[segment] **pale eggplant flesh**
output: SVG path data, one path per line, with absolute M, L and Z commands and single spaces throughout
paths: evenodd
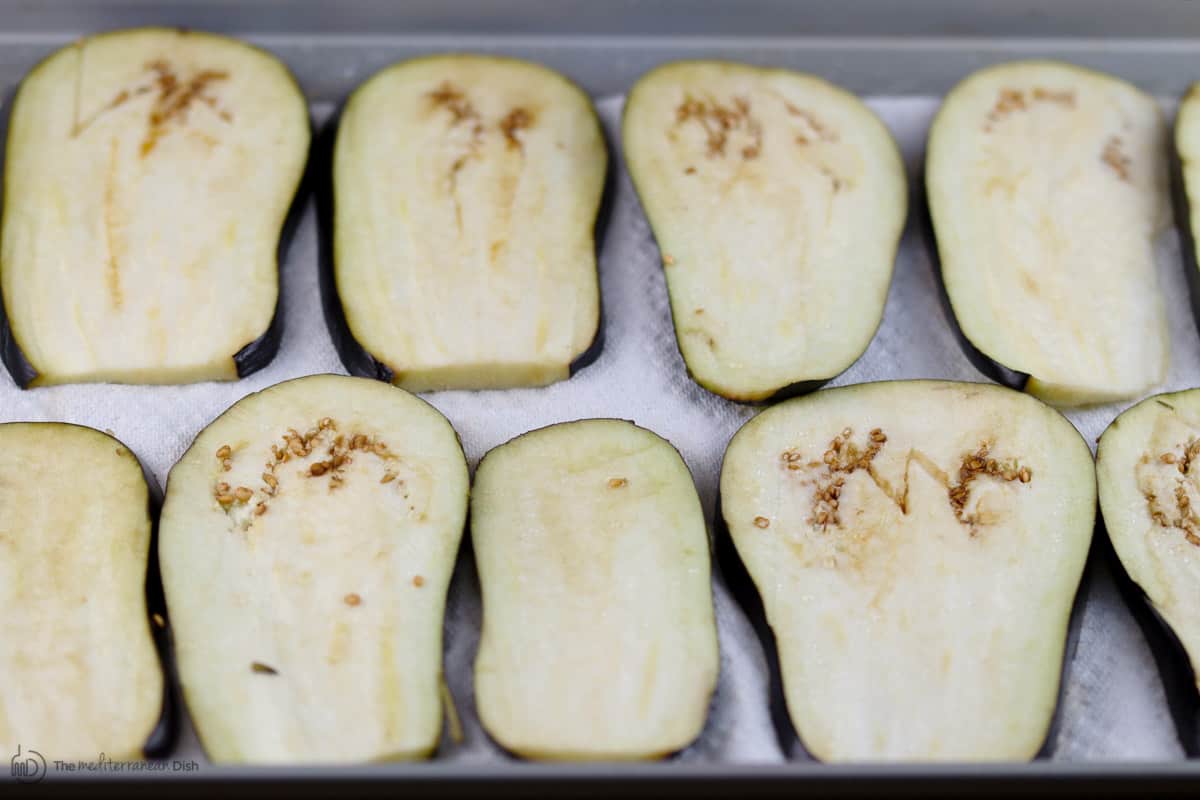
M 1148 633 L 1163 672 L 1165 688 L 1185 747 L 1194 754 L 1200 745 L 1196 674 L 1200 664 L 1200 515 L 1197 511 L 1200 499 L 1200 419 L 1200 390 L 1193 389 L 1149 397 L 1118 416 L 1102 435 L 1097 448 L 1097 471 L 1100 505 L 1107 534 L 1121 568 L 1136 587 L 1162 631 L 1154 632 L 1135 601 L 1133 606 Z
M 695 61 L 667 64 L 643 76 L 630 92 L 623 116 L 622 135 L 626 163 L 661 253 L 677 342 L 690 375 L 703 387 L 732 400 L 753 401 L 810 390 L 845 370 L 866 350 L 881 320 L 907 206 L 906 177 L 899 150 L 883 123 L 856 96 L 812 75 L 724 62 Z
M 600 342 L 600 302 L 594 233 L 602 207 L 608 156 L 605 141 L 589 97 L 564 77 L 544 67 L 520 60 L 476 55 L 446 55 L 401 62 L 378 73 L 354 92 L 336 118 L 329 191 L 321 192 L 326 222 L 322 226 L 332 262 L 325 295 L 326 317 L 345 365 L 353 374 L 385 379 L 412 391 L 540 386 L 564 379 L 595 358 Z
M 286 67 L 272 55 L 232 39 L 203 33 L 147 28 L 88 36 L 48 57 L 25 77 L 11 105 L 7 121 L 0 277 L 4 314 L 0 353 L 19 386 L 76 382 L 171 383 L 236 379 L 267 364 L 280 343 L 279 267 L 297 217 L 312 130 L 304 97 Z
M 221 763 L 321 763 L 422 758 L 436 749 L 442 725 L 442 629 L 446 595 L 466 517 L 468 490 L 467 464 L 452 425 L 430 405 L 400 389 L 362 378 L 320 375 L 288 381 L 242 399 L 206 428 L 171 472 L 160 525 L 160 562 L 183 693 L 202 744 L 212 760 Z
M 1169 221 L 1165 122 L 1155 98 L 1112 76 L 1056 62 L 1028 61 L 989 67 L 971 75 L 949 93 L 931 128 L 926 163 L 926 189 L 942 285 L 952 310 L 951 317 L 972 360 L 992 378 L 1059 406 L 1087 405 L 1139 396 L 1165 378 L 1170 353 L 1165 307 L 1154 261 L 1155 239 Z
M 1194 319 L 1200 329 L 1200 252 L 1197 248 L 1197 233 L 1200 229 L 1200 82 L 1193 85 L 1180 103 L 1174 129 L 1174 145 L 1171 174 L 1172 205 L 1176 227 L 1181 237 L 1181 247 Z
M 624 760 L 662 757 L 684 748 L 701 733 L 715 686 L 719 664 L 710 575 L 710 547 L 700 502 L 687 465 L 666 440 L 627 421 L 600 419 L 563 423 L 527 433 L 489 452 L 478 466 L 472 495 L 471 535 L 483 598 L 482 635 L 475 666 L 476 705 L 483 727 L 504 749 L 527 758 L 561 760 Z
M 1040 752 L 1052 723 L 1068 644 L 1069 622 L 1090 546 L 1095 510 L 1095 481 L 1089 448 L 1065 417 L 1033 398 L 999 386 L 935 381 L 903 381 L 848 386 L 787 401 L 759 414 L 734 436 L 725 455 L 720 482 L 721 514 L 740 559 L 758 591 L 775 643 L 787 713 L 806 750 L 823 761 L 981 761 L 1030 759 Z
M 159 590 L 147 577 L 152 538 L 149 488 L 137 458 L 115 438 L 86 427 L 58 423 L 9 423 L 0 425 L 0 597 L 4 610 L 0 627 L 0 747 L 11 754 L 33 749 L 49 760 L 96 760 L 101 753 L 116 762 L 165 753 L 175 728 L 168 686 L 154 639 L 165 638 L 165 622 L 159 606 L 148 602 Z

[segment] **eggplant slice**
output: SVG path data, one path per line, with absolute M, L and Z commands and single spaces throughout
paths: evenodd
M 160 528 L 160 559 L 184 695 L 207 754 L 216 762 L 337 762 L 422 757 L 434 750 L 441 728 L 442 623 L 447 588 L 465 522 L 468 488 L 467 464 L 452 426 L 435 409 L 404 391 L 367 379 L 322 375 L 288 381 L 242 399 L 206 428 L 171 472 Z
M 1200 388 L 1150 397 L 1119 415 L 1100 438 L 1097 453 L 1097 472 L 1100 504 L 1108 536 L 1125 572 L 1142 591 L 1153 610 L 1182 647 L 1194 675 L 1200 672 L 1200 513 Z M 1186 746 L 1195 749 L 1195 718 L 1190 721 L 1192 739 Z
M 524 757 L 552 759 L 643 759 L 666 755 L 687 746 L 702 730 L 718 673 L 718 651 L 710 578 L 710 553 L 704 518 L 690 471 L 667 441 L 626 421 L 602 419 L 564 423 L 527 433 L 489 452 L 478 467 L 471 508 L 471 532 L 482 591 L 484 618 L 475 671 L 476 704 L 483 727 L 505 748 Z
M 284 224 L 304 171 L 311 137 L 306 101 L 285 66 L 273 56 L 235 40 L 209 34 L 143 28 L 85 38 L 51 55 L 24 79 L 14 100 L 8 125 L 0 282 L 11 340 L 4 349 L 7 365 L 20 385 L 95 381 L 177 383 L 215 379 L 231 380 L 266 363 L 279 341 L 271 326 L 279 294 L 277 254 Z
M 657 68 L 640 79 L 628 96 L 623 122 L 625 159 L 662 254 L 678 346 L 691 375 L 702 387 L 733 400 L 762 401 L 780 392 L 812 389 L 846 369 L 866 350 L 881 320 L 907 204 L 906 179 L 900 153 L 883 123 L 855 96 L 812 75 L 722 62 L 680 62 Z
M 1060 63 L 1036 61 L 1012 63 L 984 69 L 963 80 L 947 97 L 930 130 L 926 183 L 942 278 L 959 330 L 984 358 L 1013 373 L 1030 393 L 1059 406 L 1083 405 L 1137 396 L 1164 380 L 1169 356 L 1168 326 L 1154 262 L 1154 239 L 1169 220 L 1165 123 L 1155 100 L 1131 85 L 1110 76 Z
M 1012 760 L 1033 758 L 1046 736 L 1055 708 L 1072 605 L 1088 553 L 1094 520 L 1095 481 L 1089 447 L 1064 417 L 1031 397 L 998 386 L 934 381 L 901 381 L 841 387 L 778 405 L 752 419 L 734 436 L 725 455 L 720 486 L 722 513 L 734 544 L 759 592 L 776 641 L 788 714 L 808 751 L 823 760 Z
M 101 752 L 114 760 L 139 759 L 158 722 L 164 696 L 164 677 L 151 633 L 146 597 L 146 581 L 151 535 L 148 488 L 137 458 L 116 439 L 89 428 L 59 423 L 10 423 L 0 425 L 0 607 L 0 749 L 9 754 L 32 748 L 54 759 L 95 759 Z
M 589 97 L 561 75 L 532 63 L 497 57 L 454 55 L 422 58 L 387 67 L 354 92 L 341 113 L 333 156 L 333 226 L 334 278 L 350 334 L 378 365 L 369 374 L 390 374 L 397 385 L 413 391 L 538 386 L 565 379 L 596 337 L 600 315 L 594 232 L 605 180 L 608 151 Z

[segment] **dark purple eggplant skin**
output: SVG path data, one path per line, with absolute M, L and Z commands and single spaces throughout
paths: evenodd
M 319 281 L 323 312 L 333 342 L 344 367 L 350 375 L 375 379 L 390 383 L 396 380 L 395 370 L 375 357 L 353 337 L 342 306 L 336 283 L 334 244 L 334 205 L 333 164 L 338 125 L 345 106 L 344 101 L 322 127 L 315 140 L 312 162 L 317 212 L 319 243 Z M 598 272 L 600 267 L 599 249 L 611 217 L 615 162 L 611 141 L 601 125 L 608 158 L 605 180 L 593 230 L 593 236 L 597 252 L 596 264 Z M 597 360 L 603 349 L 605 334 L 605 318 L 603 298 L 603 273 L 599 272 L 599 282 L 597 327 L 591 343 L 569 366 L 569 377 L 574 375 Z
M 716 531 L 714 547 L 714 570 L 723 575 L 734 599 L 742 609 L 760 641 L 769 671 L 767 702 L 781 751 L 794 759 L 818 760 L 805 746 L 793 724 L 787 708 L 779 657 L 774 634 L 767 620 L 760 594 L 737 551 L 722 511 L 721 496 L 718 488 L 714 518 Z M 1086 565 L 1072 602 L 1061 668 L 1057 699 L 1045 739 L 1034 760 L 1045 760 L 1051 758 L 1061 723 L 1062 704 L 1082 629 L 1083 608 L 1091 583 L 1092 566 L 1097 557 L 1097 535 L 1094 530 Z
M 149 511 L 152 524 L 145 588 L 150 627 L 163 673 L 163 693 L 160 717 L 143 747 L 143 755 L 148 759 L 160 759 L 170 754 L 178 737 L 181 721 L 182 702 L 180 684 L 173 655 L 172 634 L 158 560 L 159 517 L 164 497 L 162 489 L 143 464 L 143 471 L 149 491 Z M 161 625 L 156 622 L 156 618 L 163 621 Z
M 913 208 L 919 209 L 921 229 L 929 261 L 933 271 L 944 316 L 966 358 L 981 374 L 1000 385 L 1023 392 L 1030 376 L 995 361 L 978 349 L 962 330 L 946 289 L 932 216 L 927 194 L 922 187 L 920 202 L 914 203 Z M 918 174 L 924 174 L 923 166 Z
M 277 248 L 276 265 L 278 276 L 278 294 L 274 313 L 266 331 L 233 355 L 238 377 L 243 378 L 267 366 L 278 352 L 283 337 L 283 271 L 288 250 L 301 220 L 311 187 L 312 158 L 310 154 L 281 229 Z M 37 371 L 24 355 L 17 342 L 6 314 L 2 293 L 0 293 L 0 358 L 19 388 L 26 389 L 37 377 Z M 0 175 L 2 175 L 7 157 L 8 131 L 14 102 L 19 84 L 6 93 L 0 124 L 0 141 L 4 141 L 4 147 L 0 149 Z M 310 141 L 315 128 L 311 115 L 309 121 Z M 303 94 L 294 76 L 288 71 L 289 76 L 299 91 Z M 0 199 L 0 219 L 3 219 L 3 201 Z M 29 70 L 29 75 L 40 66 L 40 62 Z M 47 58 L 58 52 L 57 47 Z
M 161 486 L 134 451 L 114 436 L 107 433 L 138 462 L 148 489 L 147 509 L 151 523 L 151 536 L 148 554 L 145 588 L 148 622 L 163 673 L 163 693 L 159 719 L 142 748 L 143 756 L 148 759 L 161 759 L 170 754 L 178 737 L 181 721 L 181 690 L 174 662 L 169 620 L 159 566 L 158 553 L 159 519 L 164 496 Z M 156 617 L 163 621 L 161 625 L 156 622 Z
M 1112 573 L 1122 598 L 1138 625 L 1151 651 L 1162 682 L 1167 704 L 1181 747 L 1189 758 L 1200 757 L 1200 697 L 1190 659 L 1186 650 L 1171 627 L 1155 608 L 1143 589 L 1126 571 L 1105 528 L 1103 535 L 1097 535 L 1098 546 L 1103 548 L 1101 554 Z

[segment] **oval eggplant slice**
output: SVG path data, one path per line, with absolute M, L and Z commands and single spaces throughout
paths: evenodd
M 333 241 L 335 283 L 350 334 L 379 365 L 370 374 L 390 374 L 397 385 L 413 391 L 538 386 L 564 379 L 598 334 L 599 302 L 594 232 L 606 175 L 607 151 L 590 98 L 562 76 L 536 64 L 495 57 L 455 55 L 417 59 L 386 68 L 354 92 L 340 116 L 333 158 Z
M 13 346 L 4 347 L 9 368 L 21 385 L 93 381 L 176 383 L 214 379 L 229 380 L 266 363 L 279 338 L 270 331 L 279 293 L 277 256 L 281 232 L 304 171 L 311 136 L 306 101 L 284 65 L 269 54 L 234 40 L 209 34 L 143 28 L 84 38 L 47 58 L 23 80 L 12 106 L 7 139 L 0 281 Z
M 446 593 L 465 521 L 468 487 L 467 465 L 453 428 L 434 408 L 403 391 L 366 379 L 324 375 L 291 380 L 242 399 L 206 428 L 171 472 L 160 527 L 160 560 L 184 695 L 207 754 L 217 762 L 332 762 L 421 757 L 434 750 L 441 727 L 442 624 Z
M 758 590 L 775 637 L 788 713 L 807 750 L 826 761 L 1029 759 L 1038 752 L 1053 718 L 1072 604 L 1088 553 L 1094 520 L 1095 480 L 1089 447 L 1065 418 L 1034 399 L 1000 386 L 915 380 L 835 388 L 781 404 L 755 417 L 734 436 L 725 455 L 720 484 L 722 512 L 734 544 Z
M 146 580 L 151 534 L 148 487 L 136 457 L 116 439 L 86 427 L 57 423 L 11 423 L 0 425 L 0 608 L 0 749 L 9 754 L 32 748 L 52 759 L 95 759 L 100 752 L 115 760 L 140 758 L 163 709 L 164 678 L 151 634 L 146 597 Z
M 942 278 L 957 324 L 968 343 L 985 358 L 1027 380 L 1023 388 L 1047 402 L 1069 407 L 1136 396 L 1164 380 L 1168 361 L 1168 327 L 1154 262 L 1153 239 L 1169 220 L 1164 120 L 1155 100 L 1128 83 L 1100 73 L 1054 62 L 1018 62 L 984 69 L 968 77 L 948 95 L 929 132 L 926 183 Z
M 1200 388 L 1150 397 L 1120 414 L 1100 438 L 1097 453 L 1097 472 L 1101 510 L 1108 536 L 1125 572 L 1140 589 L 1161 622 L 1165 624 L 1190 662 L 1192 675 L 1200 674 L 1200 513 Z M 1187 722 L 1186 747 L 1196 749 L 1196 717 Z M 1190 706 L 1195 710 L 1195 694 L 1191 688 Z
M 678 346 L 691 376 L 705 388 L 733 400 L 758 401 L 779 393 L 812 389 L 846 369 L 865 351 L 881 320 L 907 204 L 905 172 L 898 149 L 882 122 L 855 96 L 816 77 L 790 71 L 719 62 L 680 62 L 657 68 L 641 78 L 629 94 L 623 118 L 624 156 L 662 255 Z
M 666 755 L 689 744 L 703 728 L 719 667 L 710 575 L 709 543 L 699 500 L 688 467 L 666 440 L 629 422 L 602 419 L 564 423 L 528 433 L 489 452 L 477 468 L 471 511 L 471 532 L 482 591 L 484 618 L 475 671 L 476 700 L 482 725 L 503 747 L 525 757 L 552 759 L 642 759 Z

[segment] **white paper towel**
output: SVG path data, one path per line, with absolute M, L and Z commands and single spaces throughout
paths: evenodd
M 612 210 L 599 251 L 606 342 L 598 359 L 568 381 L 540 389 L 426 394 L 457 428 L 472 466 L 488 450 L 528 430 L 556 422 L 588 417 L 627 418 L 666 437 L 680 450 L 694 476 L 710 525 L 714 514 L 720 460 L 730 436 L 757 410 L 713 396 L 690 381 L 676 348 L 658 253 L 621 161 L 619 123 L 622 97 L 597 102 L 616 160 Z M 282 274 L 284 329 L 281 351 L 267 368 L 239 382 L 167 387 L 79 385 L 20 391 L 5 372 L 0 379 L 0 420 L 62 420 L 109 430 L 135 451 L 162 486 L 170 468 L 204 426 L 241 396 L 289 378 L 321 372 L 343 372 L 325 326 L 318 293 L 316 227 L 310 206 L 297 233 Z M 1050 749 L 1053 759 L 1174 759 L 1182 756 L 1153 659 L 1106 566 L 1093 563 L 1078 645 L 1063 698 L 1059 731 Z M 961 352 L 941 304 L 915 200 L 901 244 L 883 323 L 864 357 L 831 385 L 919 377 L 984 380 Z M 761 642 L 718 574 L 715 595 L 721 650 L 721 674 L 708 725 L 699 741 L 679 757 L 720 762 L 770 761 L 805 757 L 793 742 L 780 743 L 768 706 L 768 667 Z M 471 763 L 506 758 L 481 730 L 474 712 L 471 672 L 481 614 L 471 555 L 465 548 L 447 602 L 446 675 L 466 732 L 462 744 L 444 743 L 438 757 Z M 1171 321 L 1172 363 L 1166 390 L 1200 384 L 1200 339 L 1191 316 L 1177 236 L 1171 232 L 1157 251 Z M 908 165 L 910 186 L 919 189 L 927 126 L 940 101 L 936 98 L 873 98 L 869 102 L 896 136 Z M 1068 414 L 1092 443 L 1125 404 Z M 203 759 L 195 734 L 186 729 L 176 754 Z M 330 109 L 318 108 L 315 115 L 322 120 Z

